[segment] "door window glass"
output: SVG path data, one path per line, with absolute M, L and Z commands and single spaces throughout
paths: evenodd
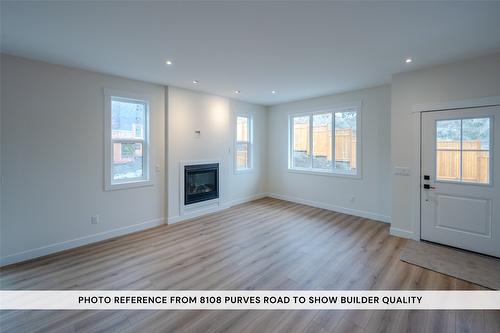
M 440 120 L 436 121 L 436 179 L 443 181 L 456 181 L 470 183 L 490 184 L 490 118 L 482 118 L 445 120 Z

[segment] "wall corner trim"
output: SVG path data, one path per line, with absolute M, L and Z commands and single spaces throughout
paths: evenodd
M 390 233 L 391 235 L 403 238 L 410 239 L 416 239 L 415 237 L 415 233 L 412 231 L 410 231 L 398 228 L 392 227 L 390 229 Z

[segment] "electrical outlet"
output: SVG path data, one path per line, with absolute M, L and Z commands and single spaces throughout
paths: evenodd
M 98 224 L 99 222 L 99 215 L 93 215 L 95 216 L 91 216 L 91 224 Z
M 158 174 L 161 170 L 161 168 L 159 164 L 156 164 L 155 169 L 155 170 Z
M 356 198 L 353 194 L 350 198 L 350 202 L 354 203 L 356 199 Z

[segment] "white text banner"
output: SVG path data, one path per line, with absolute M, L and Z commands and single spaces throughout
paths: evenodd
M 83 290 L 61 291 L 14 291 L 0 290 L 0 310 L 61 310 L 65 309 L 70 310 L 315 310 L 356 309 L 360 310 L 379 309 L 387 310 L 394 309 L 401 310 L 408 309 L 465 309 L 500 309 L 500 291 L 389 291 L 355 290 L 351 291 L 313 290 L 291 290 L 287 291 L 277 290 L 267 290 L 241 291 L 237 290 L 225 291 L 166 291 L 142 290 L 126 291 L 122 290 L 114 291 Z

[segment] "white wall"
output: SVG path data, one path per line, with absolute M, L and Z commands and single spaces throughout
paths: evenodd
M 418 141 L 418 115 L 412 113 L 413 106 L 417 104 L 432 103 L 439 103 L 490 96 L 500 96 L 500 54 L 494 55 L 456 63 L 434 67 L 423 70 L 402 73 L 394 75 L 392 79 L 391 106 L 391 167 L 411 167 L 412 177 L 392 175 L 392 232 L 401 236 L 419 238 L 421 235 L 415 235 L 416 226 L 414 217 L 419 213 L 414 209 L 419 194 L 412 192 L 412 182 L 418 181 L 418 175 L 415 167 L 419 162 L 419 157 L 416 149 Z
M 2 54 L 1 89 L 2 126 L 1 130 L 2 158 L 2 172 L 6 182 L 2 187 L 1 252 L 2 264 L 17 261 L 163 223 L 165 215 L 164 187 L 164 131 L 165 89 L 161 86 L 9 56 Z M 152 164 L 160 164 L 161 172 L 152 174 L 154 186 L 107 192 L 103 191 L 104 169 L 104 130 L 103 126 L 104 88 L 131 92 L 149 96 L 151 109 L 151 138 Z M 100 215 L 100 224 L 90 225 L 90 217 L 95 214 Z
M 254 132 L 253 139 L 253 152 L 254 158 L 252 171 L 238 174 L 234 174 L 234 154 L 231 154 L 230 161 L 230 165 L 228 195 L 229 199 L 233 203 L 258 195 L 267 193 L 267 149 L 268 145 L 267 130 L 267 110 L 265 107 L 233 100 L 229 100 L 229 107 L 231 114 L 232 121 L 230 129 L 232 144 L 235 138 L 235 131 L 236 113 L 242 113 L 251 114 L 253 118 L 253 128 Z M 231 145 L 231 151 L 234 152 L 234 147 Z
M 168 206 L 168 217 L 170 222 L 180 220 L 180 161 L 218 160 L 222 161 L 220 173 L 221 197 L 225 205 L 230 205 L 237 202 L 254 197 L 265 192 L 266 179 L 267 151 L 265 146 L 267 129 L 266 124 L 266 109 L 261 106 L 240 102 L 217 96 L 169 86 L 168 97 Z M 239 111 L 252 113 L 254 118 L 255 155 L 254 169 L 249 173 L 235 175 L 233 169 L 233 156 L 234 114 Z M 198 130 L 202 132 L 198 138 L 194 132 Z
M 390 86 L 380 86 L 341 94 L 316 98 L 270 107 L 268 127 L 269 163 L 268 177 L 269 181 L 269 192 L 275 196 L 291 200 L 307 203 L 325 208 L 384 221 L 390 221 L 390 177 L 389 173 L 390 161 Z M 302 112 L 327 106 L 345 105 L 362 101 L 361 120 L 362 164 L 362 179 L 356 179 L 340 177 L 292 173 L 288 171 L 288 114 Z M 355 201 L 350 200 L 354 195 Z

